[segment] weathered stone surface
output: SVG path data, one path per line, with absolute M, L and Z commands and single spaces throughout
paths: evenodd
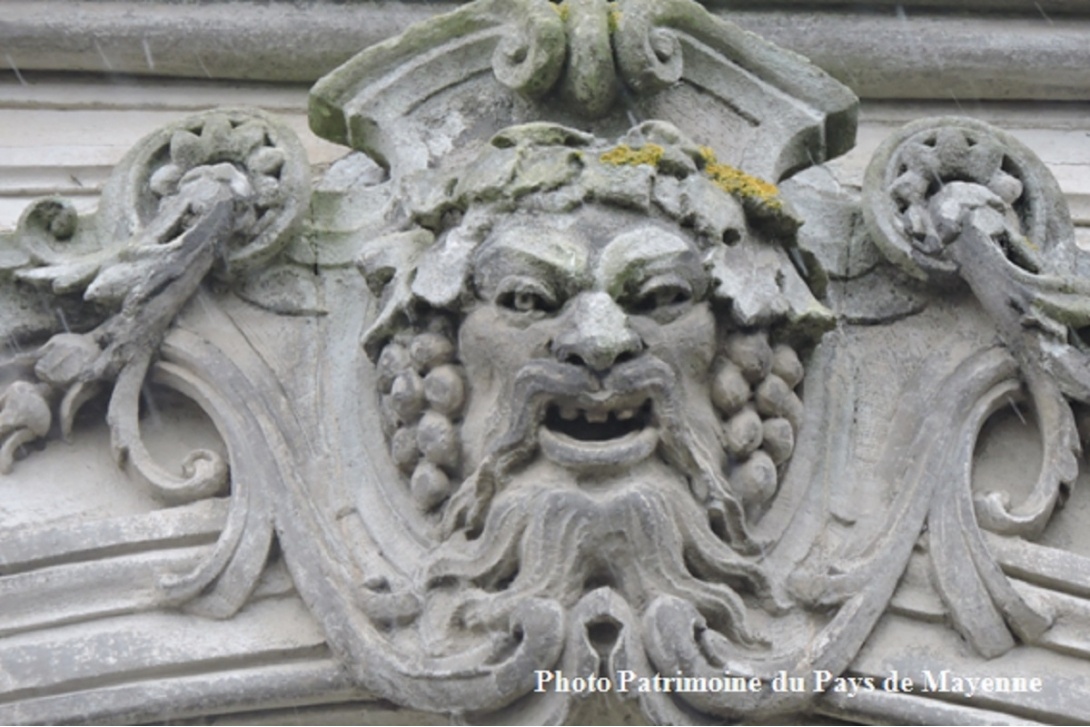
M 798 170 L 848 149 L 854 133 L 854 97 L 822 72 L 685 2 L 480 1 L 360 54 L 314 88 L 311 122 L 318 133 L 357 149 L 311 188 L 298 141 L 268 115 L 241 110 L 202 113 L 150 135 L 115 170 L 96 217 L 80 217 L 63 200 L 42 200 L 0 242 L 0 290 L 21 304 L 2 323 L 12 346 L 0 367 L 0 573 L 0 722 L 173 721 L 205 714 L 351 710 L 354 720 L 431 719 L 502 722 L 808 720 L 816 716 L 879 722 L 1081 721 L 1089 716 L 1085 501 L 1078 487 L 1082 406 L 1090 403 L 1090 366 L 1083 336 L 1090 320 L 1090 289 L 1057 184 L 1030 150 L 989 125 L 951 117 L 914 123 L 878 149 L 860 195 Z M 34 312 L 43 303 L 74 313 L 63 327 Z M 1005 437 L 1041 448 L 1027 469 Z M 887 685 L 894 669 L 917 687 Z M 627 128 L 633 107 L 653 119 Z
M 751 0 L 706 0 L 709 11 L 817 63 L 863 98 L 1085 100 L 1088 90 L 1087 10 L 1080 0 L 960 0 L 954 8 L 942 0 L 903 2 L 881 0 L 845 10 L 843 2 L 789 0 L 772 6 Z M 341 3 L 311 0 L 289 3 L 203 2 L 198 9 L 186 2 L 74 2 L 70 0 L 6 0 L 0 43 L 10 58 L 0 57 L 0 64 L 30 76 L 41 70 L 80 70 L 86 72 L 311 83 L 364 47 L 392 38 L 412 24 L 456 9 L 466 2 L 375 2 Z M 958 23 L 958 34 L 948 33 L 950 22 Z

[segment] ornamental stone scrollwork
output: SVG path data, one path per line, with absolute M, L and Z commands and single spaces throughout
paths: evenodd
M 0 237 L 0 295 L 12 304 L 0 381 L 0 487 L 16 524 L 0 523 L 0 722 L 163 721 L 196 715 L 332 704 L 472 723 L 554 723 L 619 719 L 684 724 L 823 716 L 854 721 L 974 722 L 1023 717 L 1060 722 L 1090 715 L 1077 668 L 1089 653 L 1086 558 L 1050 539 L 1080 471 L 1079 405 L 1090 403 L 1086 342 L 1090 292 L 1063 199 L 1044 165 L 1012 137 L 974 120 L 944 118 L 910 124 L 877 151 L 860 194 L 822 182 L 820 163 L 852 147 L 856 98 L 821 71 L 685 1 L 478 0 L 364 51 L 322 79 L 310 94 L 311 128 L 352 149 L 313 182 L 297 138 L 260 111 L 204 112 L 150 135 L 116 169 L 95 216 L 79 218 L 62 199 L 35 203 L 13 234 Z M 106 517 L 101 504 L 54 518 L 20 506 L 32 468 L 96 438 L 99 427 L 117 465 L 95 485 L 130 497 Z M 958 694 L 877 689 L 887 675 L 959 666 L 970 674 L 1016 678 L 1015 657 L 1055 667 L 1057 682 L 1030 694 L 990 694 L 984 706 Z M 979 462 L 997 420 L 1014 405 L 1043 451 L 1033 482 L 981 481 Z M 211 441 L 172 461 L 145 440 L 159 390 L 197 411 Z M 572 676 L 611 690 L 570 689 Z M 93 667 L 66 655 L 101 653 Z
M 178 471 L 161 465 L 142 442 L 139 420 L 141 392 L 148 377 L 199 402 L 224 432 L 232 427 L 231 404 L 207 379 L 216 364 L 202 358 L 199 351 L 182 352 L 169 334 L 177 315 L 208 280 L 231 286 L 275 256 L 299 229 L 310 187 L 304 152 L 294 135 L 274 120 L 256 111 L 222 111 L 199 115 L 148 137 L 127 156 L 111 179 L 97 223 L 83 225 L 62 200 L 45 200 L 30 208 L 21 221 L 4 270 L 17 283 L 43 289 L 59 300 L 82 299 L 71 319 L 73 329 L 51 335 L 41 346 L 15 355 L 4 364 L 6 386 L 0 398 L 0 471 L 10 472 L 19 449 L 50 434 L 56 418 L 60 435 L 68 439 L 81 408 L 105 389 L 110 392 L 106 416 L 114 458 L 159 501 L 169 505 L 189 503 L 224 494 L 230 486 L 233 501 L 227 526 L 212 556 L 189 573 L 164 573 L 158 580 L 158 602 L 185 605 L 193 610 L 227 617 L 242 606 L 266 557 L 272 526 L 257 526 L 266 493 L 248 491 L 221 453 L 201 448 L 188 453 Z M 39 331 L 21 329 L 18 315 L 5 333 L 17 340 L 41 335 Z M 229 565 L 248 574 L 215 583 Z
M 993 325 L 1004 352 L 980 363 L 995 387 L 968 404 L 975 409 L 974 420 L 962 434 L 962 449 L 971 449 L 984 419 L 1013 395 L 1026 397 L 1040 430 L 1043 453 L 1038 479 L 1022 502 L 1012 504 L 1006 492 L 972 493 L 965 469 L 950 481 L 960 483 L 934 501 L 929 518 L 936 585 L 950 608 L 953 623 L 982 654 L 992 657 L 1015 646 L 1004 624 L 1024 641 L 1035 641 L 1052 625 L 1053 615 L 1045 604 L 1034 604 L 1014 590 L 986 546 L 983 532 L 1034 539 L 1042 533 L 1055 509 L 1067 498 L 1078 473 L 1082 447 L 1070 401 L 1087 403 L 1090 392 L 1090 359 L 1080 330 L 1090 323 L 1086 280 L 1072 276 L 1076 255 L 1070 218 L 1055 181 L 1035 155 L 1010 136 L 979 121 L 955 118 L 920 121 L 910 125 L 880 147 L 868 171 L 864 210 L 880 249 L 902 270 L 935 286 L 967 286 Z

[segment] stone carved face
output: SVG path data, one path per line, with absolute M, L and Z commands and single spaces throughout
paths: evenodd
M 616 594 L 640 614 L 665 597 L 692 603 L 704 619 L 734 643 L 754 647 L 769 640 L 746 625 L 752 608 L 783 610 L 784 595 L 762 572 L 748 524 L 774 496 L 800 424 L 802 367 L 782 324 L 797 303 L 784 280 L 797 273 L 764 232 L 752 231 L 742 201 L 722 192 L 700 167 L 702 155 L 695 146 L 651 147 L 674 161 L 649 163 L 601 151 L 586 137 L 541 140 L 541 128 L 532 128 L 527 144 L 502 142 L 490 159 L 444 189 L 469 189 L 455 204 L 422 215 L 436 236 L 413 254 L 410 273 L 372 265 L 371 274 L 387 282 L 386 307 L 368 341 L 386 340 L 378 356 L 378 378 L 391 451 L 420 507 L 438 527 L 438 541 L 420 582 L 430 595 L 421 624 L 437 645 L 461 629 L 504 629 L 514 610 L 529 599 L 547 599 L 570 611 L 596 592 Z
M 676 228 L 621 209 L 585 207 L 574 214 L 520 212 L 500 223 L 474 256 L 473 279 L 479 301 L 461 324 L 458 346 L 472 392 L 463 427 L 469 468 L 476 467 L 504 425 L 498 414 L 510 408 L 532 406 L 539 451 L 561 478 L 579 480 L 627 477 L 658 449 L 662 414 L 648 386 L 666 376 L 682 388 L 687 417 L 708 425 L 715 421 L 706 391 L 708 371 L 715 353 L 716 323 L 705 297 L 710 283 L 696 245 Z M 525 390 L 541 392 L 533 403 L 521 399 Z
M 748 548 L 741 510 L 764 502 L 776 488 L 777 466 L 763 446 L 764 425 L 785 426 L 792 442 L 795 428 L 777 411 L 758 412 L 754 391 L 766 380 L 777 380 L 789 391 L 799 380 L 794 370 L 790 387 L 771 371 L 773 355 L 765 333 L 741 333 L 715 316 L 706 249 L 677 223 L 615 207 L 586 203 L 571 212 L 519 209 L 498 220 L 471 255 L 469 269 L 475 296 L 458 327 L 456 353 L 464 369 L 467 395 L 461 429 L 465 483 L 446 508 L 489 505 L 480 522 L 439 549 L 429 571 L 430 582 L 474 584 L 463 596 L 460 619 L 494 622 L 521 598 L 552 597 L 570 608 L 595 589 L 608 588 L 639 608 L 647 607 L 656 594 L 697 595 L 707 619 L 740 643 L 760 641 L 746 626 L 746 607 L 734 586 L 763 601 L 778 600 L 758 568 L 738 553 Z M 728 442 L 732 419 L 755 423 L 756 431 L 745 443 Z M 748 382 L 727 349 L 745 366 L 747 355 L 758 359 L 761 381 Z M 755 463 L 767 463 L 769 485 L 755 487 L 749 472 Z M 487 477 L 491 494 L 482 496 L 474 486 Z M 777 351 L 799 366 L 789 347 Z

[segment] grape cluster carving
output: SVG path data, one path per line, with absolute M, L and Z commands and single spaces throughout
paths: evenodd
M 377 364 L 378 383 L 381 394 L 381 414 L 383 426 L 393 461 L 409 478 L 410 494 L 420 509 L 427 512 L 436 509 L 451 493 L 454 483 L 460 482 L 461 450 L 460 422 L 466 398 L 464 369 L 455 359 L 455 347 L 449 331 L 442 321 L 434 321 L 424 330 L 403 331 L 382 349 Z
M 412 498 L 423 512 L 434 511 L 449 497 L 462 475 L 460 425 L 466 399 L 466 381 L 463 367 L 457 361 L 453 337 L 445 321 L 436 320 L 426 326 L 400 332 L 382 350 L 376 363 L 383 429 L 394 464 L 408 477 Z M 762 506 L 776 493 L 783 466 L 793 453 L 804 407 L 797 391 L 804 377 L 804 368 L 796 351 L 786 343 L 771 344 L 766 330 L 732 332 L 722 344 L 711 386 L 711 399 L 722 418 L 722 440 L 728 456 L 726 474 L 745 506 Z
M 796 390 L 804 378 L 804 369 L 795 350 L 785 343 L 771 345 L 766 331 L 732 332 L 722 346 L 711 388 L 712 402 L 723 418 L 722 427 L 723 440 L 728 456 L 728 479 L 746 506 L 758 506 L 767 503 L 776 492 L 782 467 L 792 455 L 804 406 Z

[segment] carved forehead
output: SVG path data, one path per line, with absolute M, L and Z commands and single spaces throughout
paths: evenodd
M 655 225 L 645 224 L 631 229 L 622 231 L 611 239 L 602 249 L 597 260 L 597 267 L 605 277 L 617 277 L 634 264 L 644 263 L 690 255 L 697 249 L 693 241 L 683 237 L 680 230 L 672 230 Z
M 486 267 L 501 258 L 521 259 L 531 264 L 536 263 L 554 268 L 576 272 L 586 269 L 590 253 L 588 231 L 574 215 L 538 215 L 516 214 L 499 222 L 481 245 L 476 256 L 475 267 L 479 268 Z
M 831 325 L 828 313 L 815 299 L 784 249 L 793 243 L 798 224 L 773 186 L 717 161 L 710 149 L 698 146 L 667 124 L 649 121 L 613 142 L 553 124 L 531 124 L 507 128 L 484 147 L 439 169 L 422 171 L 401 181 L 403 197 L 397 208 L 403 231 L 376 241 L 360 263 L 370 282 L 395 281 L 382 291 L 382 313 L 365 335 L 365 347 L 372 356 L 402 320 L 411 319 L 421 307 L 457 312 L 501 276 L 545 272 L 558 284 L 576 289 L 591 283 L 610 290 L 642 275 L 666 271 L 672 260 L 678 272 L 695 282 L 705 278 L 715 299 L 730 305 L 730 316 L 741 326 L 767 325 L 788 318 L 801 330 L 823 330 Z M 606 252 L 607 244 L 585 244 L 595 239 L 608 241 L 636 227 L 634 220 L 672 232 L 673 242 L 655 234 L 629 250 L 635 238 L 617 242 L 617 253 Z M 554 223 L 548 231 L 532 220 L 536 214 L 571 219 Z M 594 237 L 594 224 L 610 227 L 608 239 Z M 509 249 L 501 256 L 495 240 L 503 237 Z M 594 268 L 600 258 L 611 272 Z
M 474 258 L 473 268 L 478 286 L 489 287 L 505 274 L 534 270 L 561 276 L 573 283 L 585 282 L 592 278 L 608 280 L 621 276 L 635 267 L 645 267 L 659 261 L 668 266 L 680 263 L 683 258 L 694 263 L 699 246 L 687 231 L 674 224 L 624 210 L 591 205 L 567 214 L 521 212 L 514 214 L 496 225 L 480 246 Z

